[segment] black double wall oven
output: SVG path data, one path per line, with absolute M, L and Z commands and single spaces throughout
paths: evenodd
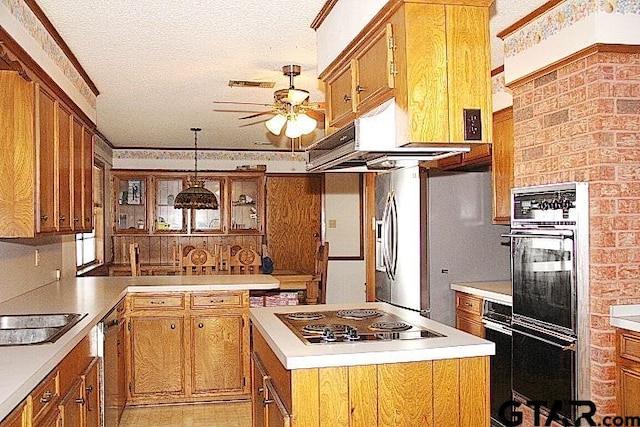
M 572 421 L 576 419 L 576 407 L 569 402 L 589 399 L 588 333 L 589 311 L 588 286 L 588 188 L 586 183 L 566 183 L 560 184 L 512 189 L 512 213 L 510 234 L 513 290 L 512 323 L 512 387 L 515 400 L 537 408 L 545 415 Z

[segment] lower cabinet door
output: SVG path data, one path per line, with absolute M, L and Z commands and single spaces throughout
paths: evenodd
M 132 355 L 131 376 L 131 392 L 132 396 L 170 395 L 185 394 L 185 365 L 186 355 L 184 349 L 184 316 L 166 316 L 130 317 Z
M 82 388 L 83 384 L 82 380 L 79 377 L 68 393 L 63 399 L 60 405 L 61 418 L 62 426 L 67 427 L 82 427 L 83 413 L 86 402 Z
M 59 408 L 56 408 L 51 410 L 49 414 L 43 419 L 34 424 L 34 427 L 62 427 L 68 425 L 73 425 L 71 424 L 63 424 L 62 416 L 61 412 Z M 29 425 L 28 423 L 24 425 Z M 78 425 L 80 424 L 75 424 Z
M 101 427 L 100 394 L 99 367 L 100 359 L 95 357 L 91 363 L 85 371 L 82 376 L 85 400 L 85 421 L 84 426 L 89 427 Z
M 264 401 L 266 398 L 265 380 L 267 379 L 267 375 L 264 370 L 261 363 L 255 354 L 252 354 L 251 362 L 252 368 L 252 385 L 253 383 L 252 396 L 253 426 L 256 427 L 265 427 L 265 408 Z
M 242 314 L 230 314 L 219 314 L 192 316 L 191 321 L 193 359 L 192 368 L 192 383 L 193 393 L 235 392 L 242 391 L 245 385 L 245 352 L 249 350 L 244 348 L 244 322 Z
M 620 385 L 619 397 L 621 406 L 619 415 L 630 416 L 635 416 L 640 414 L 640 372 L 626 367 L 621 367 L 619 371 Z

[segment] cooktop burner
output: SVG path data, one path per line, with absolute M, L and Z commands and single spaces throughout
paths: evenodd
M 395 332 L 404 331 L 408 330 L 412 328 L 412 326 L 403 322 L 400 321 L 396 322 L 376 322 L 369 325 L 369 329 L 373 331 L 390 332 Z
M 324 314 L 317 312 L 294 312 L 296 313 L 291 313 L 286 316 L 288 319 L 295 320 L 318 320 L 324 318 L 325 316 Z
M 339 343 L 347 343 L 361 341 L 403 340 L 442 337 L 445 336 L 420 326 L 413 325 L 393 314 L 377 309 L 351 309 L 347 310 L 314 312 L 300 312 L 275 314 L 302 341 L 306 344 Z
M 369 319 L 379 317 L 383 315 L 383 313 L 376 309 L 353 309 L 349 310 L 342 310 L 338 311 L 336 315 L 341 318 L 358 320 L 363 319 Z

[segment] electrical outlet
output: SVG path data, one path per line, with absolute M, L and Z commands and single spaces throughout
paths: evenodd
M 463 109 L 464 125 L 464 139 L 473 141 L 478 140 L 482 140 L 481 109 Z
M 336 228 L 337 226 L 337 220 L 333 219 L 331 219 L 327 222 L 329 222 L 328 227 L 331 228 Z

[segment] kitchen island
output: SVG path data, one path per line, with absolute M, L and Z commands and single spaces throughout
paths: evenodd
M 395 425 L 409 426 L 440 425 L 467 427 L 489 426 L 489 357 L 496 350 L 493 343 L 427 319 L 418 314 L 383 303 L 363 303 L 292 307 L 272 307 L 251 309 L 254 418 L 258 420 L 267 419 L 269 426 L 278 425 L 288 419 L 292 426 L 334 426 L 363 425 L 372 426 Z M 289 313 L 334 313 L 343 310 L 375 310 L 406 323 L 412 328 L 430 332 L 430 336 L 425 338 L 368 340 L 334 342 L 306 343 L 281 319 Z
M 86 314 L 81 320 L 55 342 L 33 345 L 0 347 L 0 421 L 25 399 L 32 391 L 80 342 L 89 337 L 94 355 L 97 350 L 97 324 L 117 303 L 129 293 L 190 292 L 244 291 L 278 289 L 279 281 L 268 275 L 212 275 L 214 276 L 116 277 L 93 277 L 65 279 L 53 282 L 11 299 L 0 304 L 0 314 L 5 315 L 19 314 L 74 313 Z

